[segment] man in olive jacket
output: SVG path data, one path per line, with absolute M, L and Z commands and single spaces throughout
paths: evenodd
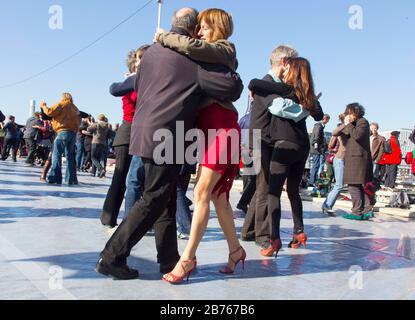
M 156 43 L 148 49 L 141 62 L 137 86 L 137 90 L 140 94 L 132 127 L 131 136 L 130 153 L 141 157 L 144 163 L 145 181 L 143 196 L 134 206 L 107 244 L 96 267 L 97 272 L 124 280 L 138 278 L 138 271 L 127 267 L 127 259 L 132 249 L 154 224 L 154 227 L 160 272 L 164 273 L 172 271 L 179 258 L 176 231 L 176 185 L 184 158 L 184 141 L 175 142 L 179 136 L 176 128 L 182 126 L 185 132 L 194 128 L 199 106 L 203 98 L 207 95 L 220 100 L 237 101 L 243 89 L 242 82 L 237 74 L 220 65 L 197 63 L 178 53 Z M 197 10 L 186 8 L 176 12 L 173 20 L 175 31 L 193 36 L 197 21 Z M 172 155 L 173 163 L 160 163 L 161 158 L 156 153 L 161 144 L 155 137 L 159 133 L 163 134 L 165 145 L 172 145 L 172 154 L 166 155 L 167 159 Z

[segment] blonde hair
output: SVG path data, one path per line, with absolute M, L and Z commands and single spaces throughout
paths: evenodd
M 199 14 L 198 19 L 198 23 L 200 27 L 201 22 L 203 21 L 207 24 L 213 29 L 213 33 L 211 41 L 214 42 L 218 40 L 225 39 L 225 40 L 232 36 L 234 28 L 232 16 L 225 11 L 221 9 L 212 8 L 214 9 L 209 9 L 205 10 Z
M 73 103 L 73 99 L 71 94 L 69 93 L 63 93 L 62 96 L 62 101 L 71 103 L 72 105 Z

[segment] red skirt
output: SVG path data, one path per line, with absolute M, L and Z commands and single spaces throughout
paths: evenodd
M 225 192 L 228 200 L 235 178 L 238 174 L 240 159 L 240 142 L 241 130 L 238 121 L 238 113 L 224 108 L 218 104 L 212 104 L 206 108 L 202 109 L 198 115 L 197 126 L 205 136 L 200 141 L 205 143 L 199 151 L 200 161 L 200 165 L 210 169 L 221 174 L 223 176 L 212 191 L 219 196 Z

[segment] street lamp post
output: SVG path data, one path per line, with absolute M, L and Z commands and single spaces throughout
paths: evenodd
M 161 27 L 162 10 L 163 0 L 157 0 L 158 2 L 158 20 L 157 29 L 158 31 Z

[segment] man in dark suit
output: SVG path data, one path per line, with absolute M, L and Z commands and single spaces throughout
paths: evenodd
M 40 119 L 40 114 L 39 112 L 35 112 L 33 116 L 28 119 L 26 124 L 26 128 L 24 133 L 24 137 L 28 151 L 28 155 L 27 159 L 25 163 L 31 165 L 33 165 L 35 159 L 37 146 L 37 141 L 39 138 L 39 132 L 40 132 L 37 128 L 37 127 L 42 126 L 42 121 Z
M 157 44 L 148 49 L 141 62 L 140 75 L 137 79 L 137 90 L 140 94 L 131 132 L 130 154 L 141 156 L 144 164 L 145 180 L 143 196 L 134 206 L 107 244 L 96 267 L 97 272 L 122 280 L 138 278 L 138 271 L 127 267 L 127 259 L 132 249 L 154 224 L 156 243 L 160 265 L 160 272 L 165 273 L 171 271 L 179 259 L 176 231 L 176 185 L 182 165 L 186 145 L 184 141 L 176 141 L 179 136 L 177 132 L 179 126 L 184 127 L 184 132 L 194 128 L 199 106 L 203 97 L 207 95 L 220 100 L 238 100 L 243 89 L 242 82 L 237 74 L 223 66 L 219 65 L 197 63 L 174 51 Z M 175 13 L 173 21 L 173 32 L 193 36 L 197 21 L 197 11 L 190 8 L 184 8 Z M 166 158 L 172 157 L 173 163 L 163 162 L 162 155 L 157 153 L 161 145 L 154 136 L 163 136 L 165 146 L 170 145 L 172 153 L 166 148 Z
M 268 202 L 270 166 L 273 147 L 270 133 L 271 115 L 267 108 L 276 96 L 267 94 L 262 95 L 257 94 L 253 100 L 250 125 L 250 149 L 254 148 L 254 140 L 253 130 L 261 130 L 260 153 L 260 159 L 254 159 L 255 164 L 260 161 L 260 171 L 256 177 L 256 191 L 250 203 L 243 227 L 241 233 L 241 240 L 246 241 L 255 241 L 255 243 L 265 249 L 270 246 L 270 229 L 268 215 Z M 298 52 L 292 47 L 281 45 L 274 50 L 271 55 L 271 71 L 262 79 L 269 82 L 280 82 L 285 70 L 285 62 L 287 58 L 298 56 Z
M 325 127 L 330 120 L 330 115 L 325 115 L 322 121 L 315 124 L 311 137 L 311 146 L 310 153 L 312 157 L 312 163 L 310 173 L 310 177 L 309 184 L 312 185 L 314 184 L 318 174 L 320 168 L 324 165 L 325 159 L 324 160 L 326 145 L 327 147 L 327 142 L 325 141 L 324 132 Z

